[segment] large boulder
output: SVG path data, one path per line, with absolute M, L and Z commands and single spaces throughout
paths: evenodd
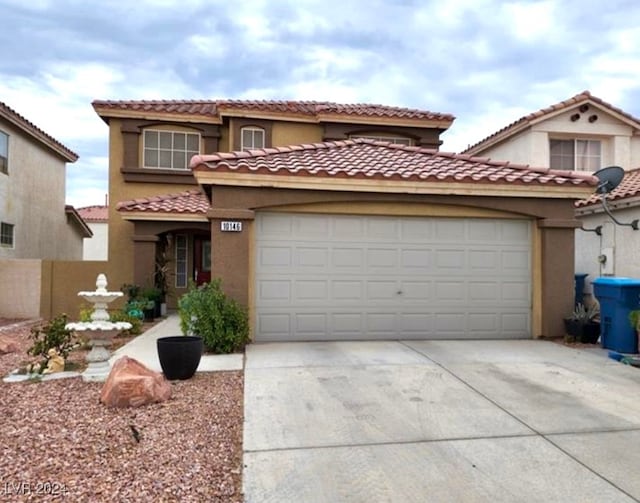
M 113 407 L 137 407 L 151 403 L 162 402 L 170 398 L 171 394 L 171 385 L 162 374 L 151 370 L 135 359 L 124 356 L 115 362 L 102 389 L 100 399 L 103 404 Z
M 12 337 L 8 335 L 4 335 L 0 334 L 0 354 L 4 354 L 11 353 L 19 351 L 19 347 L 17 341 Z

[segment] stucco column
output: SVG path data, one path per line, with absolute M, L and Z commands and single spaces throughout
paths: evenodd
M 209 210 L 208 215 L 211 223 L 212 271 L 212 278 L 220 278 L 222 282 L 222 288 L 226 294 L 244 306 L 249 306 L 249 295 L 251 272 L 251 239 L 254 211 L 243 209 L 223 209 L 217 208 Z M 222 229 L 225 222 L 225 230 Z M 238 224 L 242 227 L 238 230 Z
M 158 238 L 156 235 L 133 235 L 134 249 L 134 274 L 133 279 L 135 284 L 143 287 L 148 286 L 153 286 L 153 277 L 155 269 L 156 245 Z
M 574 240 L 575 228 L 580 226 L 580 222 L 573 220 L 557 220 L 548 219 L 537 222 L 541 235 L 541 301 L 542 314 L 541 321 L 541 334 L 533 334 L 549 337 L 564 336 L 563 318 L 568 316 L 573 311 L 575 274 L 574 267 Z

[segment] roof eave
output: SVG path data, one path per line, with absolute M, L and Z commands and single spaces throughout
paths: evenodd
M 368 179 L 356 178 L 302 176 L 275 174 L 242 173 L 215 171 L 204 165 L 200 165 L 192 172 L 200 185 L 241 186 L 333 191 L 374 192 L 443 195 L 471 195 L 476 196 L 544 198 L 577 200 L 586 198 L 593 193 L 593 187 L 585 183 L 575 184 L 507 184 L 491 182 L 484 183 L 480 182 L 471 183 L 440 181 L 404 180 L 372 178 Z
M 155 120 L 189 123 L 199 123 L 222 124 L 222 118 L 215 116 L 197 114 L 162 112 L 152 112 L 141 110 L 124 110 L 116 109 L 94 105 L 94 109 L 98 116 L 102 118 L 104 122 L 108 124 L 110 119 L 130 119 Z
M 64 160 L 72 163 L 78 160 L 79 156 L 74 152 L 39 130 L 24 123 L 24 121 L 17 117 L 8 110 L 3 107 L 0 107 L 0 116 L 30 136 L 43 144 L 53 151 Z
M 199 213 L 179 213 L 167 212 L 145 211 L 135 211 L 120 209 L 118 211 L 123 219 L 129 221 L 164 221 L 187 222 L 208 222 L 207 214 Z

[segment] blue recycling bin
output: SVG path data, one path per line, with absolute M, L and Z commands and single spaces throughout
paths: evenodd
M 638 342 L 635 328 L 631 326 L 628 318 L 631 311 L 635 309 L 640 309 L 640 279 L 620 277 L 600 277 L 593 281 L 594 293 L 600 304 L 600 308 L 602 347 L 622 353 L 638 353 Z
M 584 303 L 584 293 L 585 279 L 588 273 L 575 273 L 574 278 L 575 279 L 574 284 L 574 303 L 576 306 L 580 303 Z

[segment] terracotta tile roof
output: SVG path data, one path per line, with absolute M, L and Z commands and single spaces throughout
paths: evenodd
M 95 205 L 91 206 L 83 207 L 76 210 L 82 218 L 87 222 L 108 222 L 108 206 L 100 205 Z
M 74 162 L 78 159 L 78 155 L 74 152 L 36 126 L 4 103 L 0 101 L 0 118 L 3 118 L 19 128 L 34 138 L 45 144 L 69 162 Z
M 116 210 L 120 212 L 148 212 L 163 213 L 186 214 L 205 214 L 210 207 L 209 201 L 205 194 L 198 190 L 191 190 L 179 193 L 162 195 L 119 202 L 116 206 Z
M 108 110 L 139 112 L 166 113 L 180 115 L 196 115 L 216 117 L 230 113 L 240 111 L 262 112 L 317 117 L 326 114 L 345 116 L 357 116 L 371 118 L 391 118 L 413 120 L 423 120 L 451 122 L 456 118 L 449 114 L 438 113 L 422 110 L 373 104 L 341 104 L 329 102 L 309 101 L 295 101 L 275 100 L 271 101 L 257 100 L 159 100 L 125 101 L 95 100 L 92 104 L 97 113 L 102 116 L 108 116 Z
M 626 171 L 623 179 L 619 186 L 610 193 L 607 198 L 607 201 L 617 201 L 629 198 L 640 196 L 640 167 L 633 170 Z M 600 195 L 594 194 L 588 198 L 577 201 L 574 205 L 578 208 L 600 203 L 601 199 Z
M 476 153 L 484 147 L 497 141 L 506 139 L 522 129 L 529 126 L 531 122 L 535 121 L 549 114 L 559 111 L 565 110 L 585 102 L 589 101 L 608 109 L 613 112 L 622 116 L 628 120 L 636 123 L 640 129 L 640 119 L 637 118 L 593 95 L 587 90 L 586 90 L 568 99 L 560 102 L 527 115 L 521 118 L 462 151 L 462 153 Z
M 596 185 L 597 179 L 589 174 L 532 167 L 450 153 L 445 153 L 430 149 L 393 144 L 367 139 L 350 140 L 253 150 L 242 152 L 220 153 L 209 155 L 194 156 L 190 162 L 193 170 L 214 170 L 224 172 L 371 179 L 384 179 L 412 181 L 441 181 L 466 183 L 572 185 Z

